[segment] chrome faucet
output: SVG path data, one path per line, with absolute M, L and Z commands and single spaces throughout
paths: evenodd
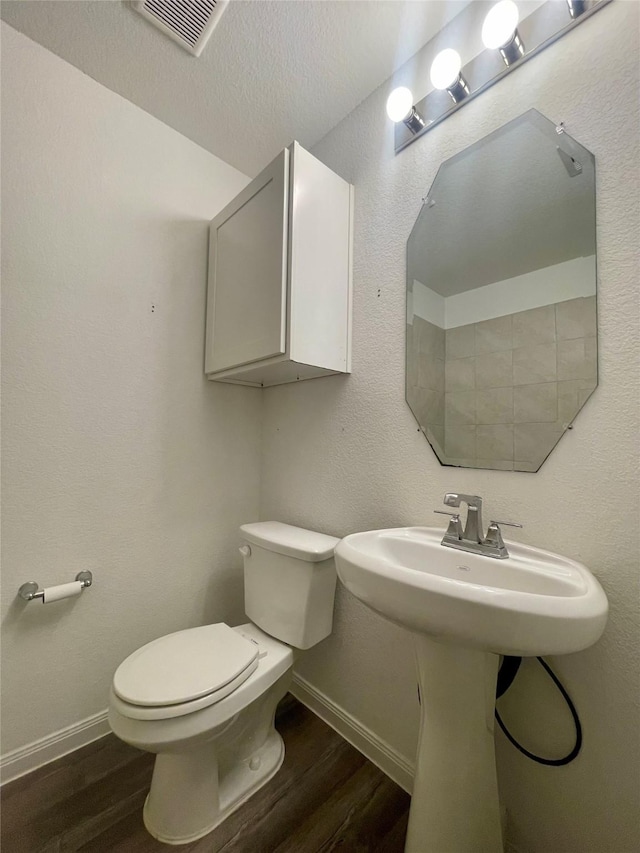
M 436 513 L 452 516 L 448 528 L 441 542 L 443 546 L 500 559 L 506 559 L 509 555 L 503 540 L 499 524 L 521 528 L 521 524 L 503 521 L 491 521 L 485 537 L 482 519 L 482 500 L 481 496 L 453 493 L 446 493 L 444 497 L 444 504 L 458 509 L 463 502 L 467 505 L 467 514 L 465 526 L 463 530 L 459 514 L 435 509 Z
M 482 543 L 483 528 L 482 523 L 482 500 L 481 496 L 453 493 L 446 493 L 444 499 L 444 504 L 451 507 L 460 507 L 461 503 L 467 503 L 467 517 L 465 526 L 462 536 L 463 541 L 472 542 L 478 545 Z

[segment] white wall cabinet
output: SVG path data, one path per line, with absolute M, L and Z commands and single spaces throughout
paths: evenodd
M 260 386 L 274 385 L 333 374 L 350 372 L 353 187 L 294 142 L 212 220 L 210 228 L 205 374 L 212 380 Z

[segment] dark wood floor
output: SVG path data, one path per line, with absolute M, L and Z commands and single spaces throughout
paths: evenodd
M 286 744 L 286 757 L 280 772 L 222 825 L 206 837 L 177 849 L 195 853 L 325 853 L 338 850 L 342 853 L 403 853 L 410 797 L 324 723 L 290 696 L 279 707 L 277 724 Z M 110 735 L 3 787 L 1 841 L 3 853 L 66 853 L 73 850 L 88 853 L 149 853 L 173 849 L 151 838 L 143 827 L 141 811 L 151 778 L 154 757 L 131 748 Z

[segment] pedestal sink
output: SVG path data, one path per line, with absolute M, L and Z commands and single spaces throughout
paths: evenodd
M 584 565 L 556 554 L 507 541 L 509 557 L 501 560 L 441 546 L 442 529 L 413 527 L 362 532 L 345 537 L 338 545 L 335 554 L 338 575 L 346 588 L 372 610 L 413 631 L 421 699 L 421 726 L 405 853 L 503 853 L 494 750 L 494 707 L 499 654 L 530 656 L 577 652 L 595 643 L 604 630 L 608 606 L 602 587 Z

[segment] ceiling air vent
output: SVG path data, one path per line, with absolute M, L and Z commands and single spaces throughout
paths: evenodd
M 228 0 L 134 0 L 133 7 L 144 17 L 192 54 L 199 56 L 228 3 Z

